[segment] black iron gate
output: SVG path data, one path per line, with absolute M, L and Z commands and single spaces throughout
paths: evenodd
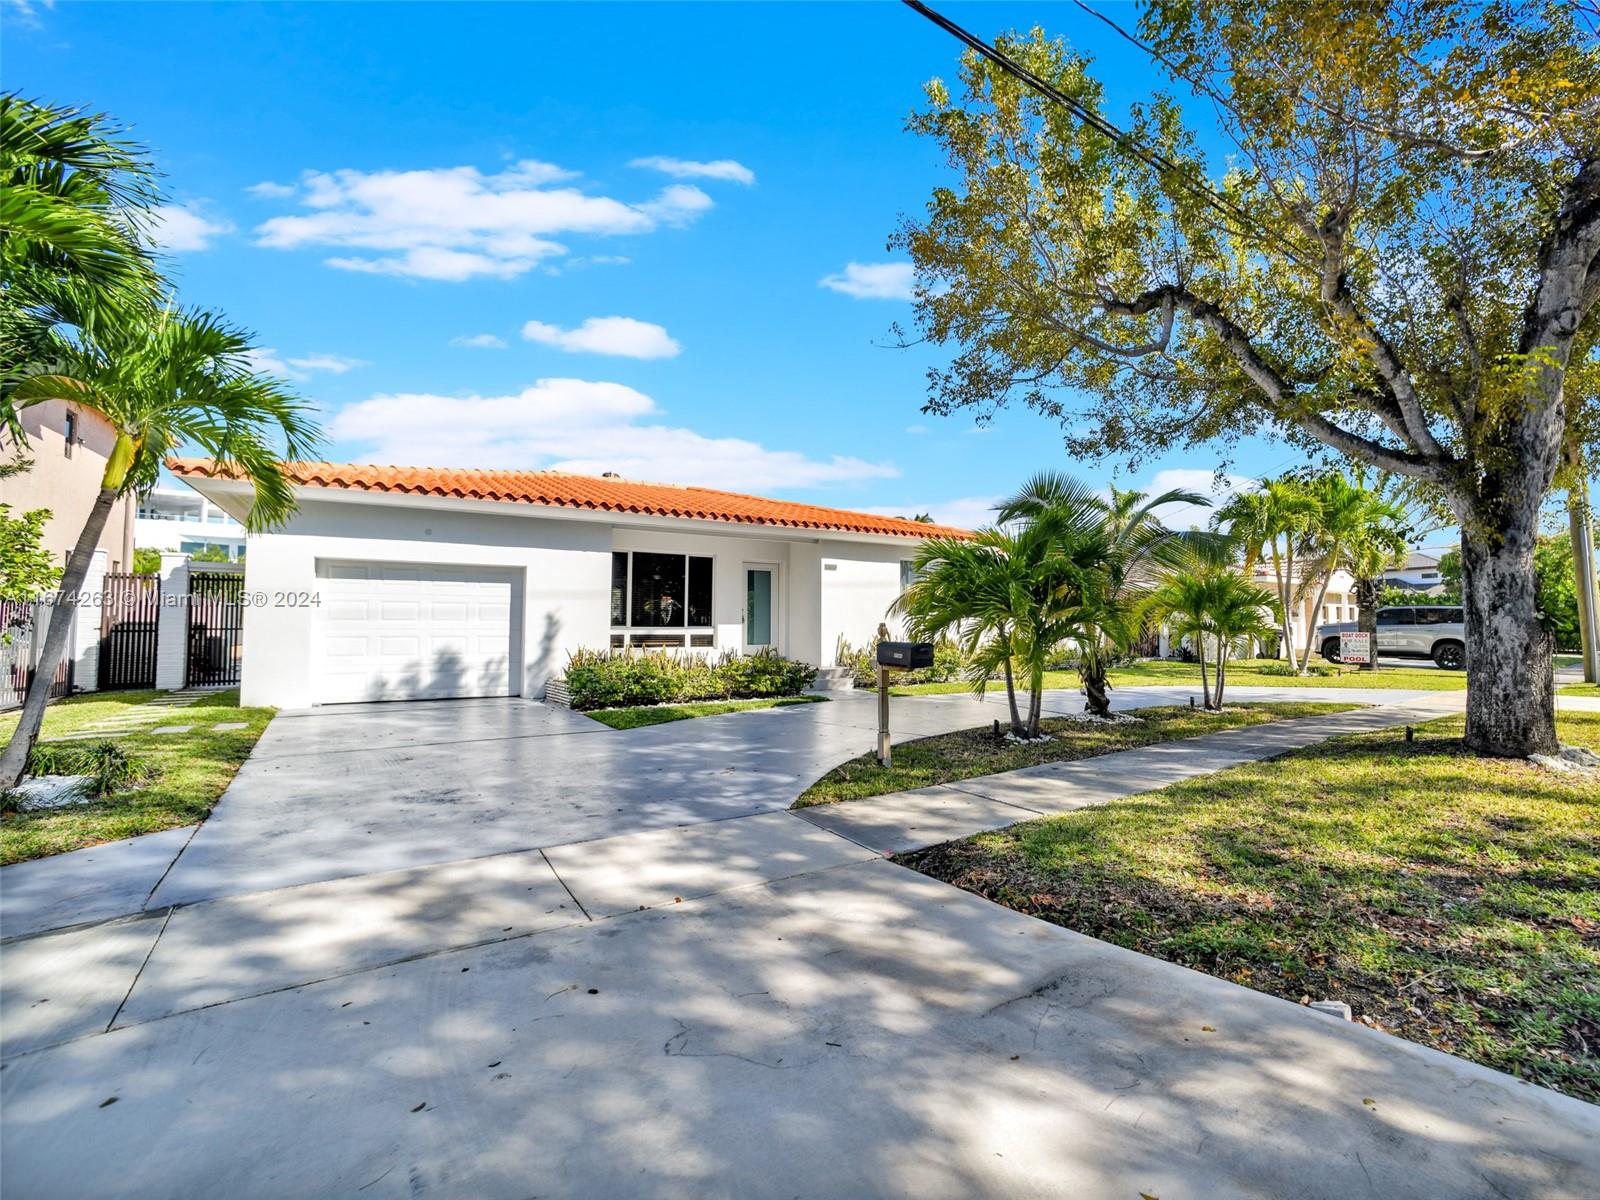
M 241 677 L 243 596 L 243 575 L 195 572 L 191 567 L 189 595 L 186 686 L 226 685 L 239 683 Z
M 157 576 L 126 573 L 108 573 L 104 577 L 98 676 L 98 688 L 103 691 L 154 687 L 156 678 L 157 634 L 160 605 L 160 580 Z

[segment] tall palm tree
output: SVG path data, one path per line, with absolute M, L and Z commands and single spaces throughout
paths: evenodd
M 1197 555 L 1219 560 L 1226 552 L 1226 539 L 1211 533 L 1171 530 L 1160 521 L 1156 511 L 1171 504 L 1210 505 L 1201 494 L 1176 488 L 1157 495 L 1114 489 L 1109 502 L 1075 480 L 1055 472 L 1043 472 L 1030 479 L 1018 493 L 999 507 L 1001 522 L 1021 523 L 1046 538 L 1060 562 L 1061 589 L 1053 599 L 1068 640 L 1074 644 L 1088 712 L 1098 716 L 1110 716 L 1109 670 L 1118 656 L 1128 653 L 1144 628 L 1143 603 L 1166 573 Z
M 13 787 L 21 777 L 42 722 L 50 682 L 63 655 L 79 591 L 112 507 L 121 496 L 151 487 L 167 454 L 187 442 L 214 458 L 222 470 L 251 482 L 255 492 L 245 525 L 256 530 L 281 522 L 294 509 L 293 491 L 282 469 L 282 459 L 314 457 L 321 438 L 309 405 L 251 368 L 249 336 L 211 313 L 167 309 L 150 316 L 143 309 L 107 316 L 73 339 L 53 333 L 52 369 L 31 374 L 19 382 L 12 396 L 19 407 L 60 399 L 100 414 L 117 434 L 95 497 L 56 596 L 39 666 L 29 688 L 18 727 L 0 759 L 0 789 Z
M 1254 490 L 1236 494 L 1218 510 L 1211 523 L 1214 530 L 1225 525 L 1242 552 L 1246 577 L 1250 577 L 1264 550 L 1272 564 L 1275 578 L 1284 658 L 1296 665 L 1296 638 L 1293 617 L 1298 552 L 1316 516 L 1317 503 L 1301 480 L 1288 475 L 1264 481 Z
M 43 104 L 11 94 L 0 95 L 0 329 L 0 421 L 19 444 L 22 439 L 10 393 L 53 352 L 52 333 L 60 326 L 84 327 L 103 311 L 156 305 L 160 283 L 144 233 L 151 208 L 160 201 L 154 168 L 144 148 L 126 139 L 123 130 L 103 114 Z
M 1232 567 L 1196 558 L 1169 578 L 1147 601 L 1146 608 L 1152 617 L 1168 621 L 1176 635 L 1194 640 L 1201 672 L 1204 706 L 1218 711 L 1223 707 L 1228 663 L 1233 645 L 1241 640 L 1266 636 L 1273 631 L 1277 602 L 1269 591 L 1244 578 Z M 1208 640 L 1215 650 L 1215 692 L 1208 683 L 1206 654 Z

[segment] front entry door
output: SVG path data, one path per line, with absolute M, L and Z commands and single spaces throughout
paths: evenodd
M 744 616 L 744 651 L 750 653 L 773 647 L 776 643 L 776 623 L 777 571 L 775 567 L 746 564 L 746 604 Z

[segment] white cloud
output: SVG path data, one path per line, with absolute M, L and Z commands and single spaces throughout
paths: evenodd
M 917 436 L 926 434 L 928 430 L 926 426 L 922 424 L 913 424 L 905 427 L 904 432 L 909 435 Z
M 352 369 L 372 365 L 366 361 L 340 355 L 316 353 L 290 358 L 283 357 L 275 347 L 261 347 L 250 350 L 247 357 L 252 368 L 258 372 L 293 381 L 303 381 L 318 372 L 341 375 Z
M 698 187 L 674 184 L 646 201 L 631 203 L 558 185 L 573 178 L 573 173 L 551 164 L 526 159 L 492 175 L 470 166 L 402 171 L 359 171 L 307 172 L 302 179 L 301 213 L 273 217 L 256 227 L 258 245 L 288 250 L 316 246 L 377 253 L 346 253 L 327 258 L 328 265 L 349 271 L 458 282 L 482 276 L 515 278 L 546 260 L 568 253 L 556 235 L 604 236 L 647 233 L 662 227 L 688 224 L 714 204 Z
M 680 178 L 701 178 L 731 181 L 749 186 L 755 182 L 754 172 L 739 162 L 729 159 L 706 161 L 687 160 L 669 156 L 647 156 L 632 160 L 628 166 L 658 171 Z
M 994 510 L 1005 498 L 1000 496 L 969 496 L 940 501 L 914 501 L 895 506 L 877 506 L 868 511 L 891 516 L 912 516 L 926 511 L 937 524 L 969 529 L 975 529 L 994 524 L 996 516 Z
M 485 349 L 507 349 L 507 343 L 501 338 L 491 333 L 481 333 L 473 335 L 462 335 L 451 339 L 450 345 L 459 347 Z
M 315 353 L 303 357 L 287 359 L 289 365 L 305 372 L 325 372 L 341 375 L 353 369 L 371 365 L 368 361 L 335 354 Z
M 152 243 L 163 250 L 171 252 L 203 251 L 209 249 L 213 238 L 234 231 L 234 225 L 224 219 L 214 219 L 206 216 L 195 206 L 162 205 L 151 209 L 148 235 Z
M 522 330 L 523 339 L 557 347 L 568 352 L 582 352 L 642 359 L 670 358 L 680 354 L 681 346 L 662 326 L 625 317 L 588 317 L 578 328 L 568 329 L 537 321 L 527 321 Z
M 245 191 L 260 198 L 273 199 L 289 198 L 295 195 L 297 190 L 294 185 L 282 184 L 271 181 L 263 181 L 245 188 Z
M 693 430 L 659 423 L 659 411 L 650 397 L 623 384 L 547 377 L 516 394 L 500 396 L 378 395 L 340 410 L 328 425 L 332 436 L 357 445 L 359 458 L 381 462 L 516 469 L 553 469 L 593 475 L 614 470 L 629 478 L 758 491 L 815 487 L 898 476 L 894 466 L 840 455 L 822 459 L 733 437 L 709 438 Z
M 820 286 L 860 299 L 908 300 L 913 298 L 914 269 L 911 263 L 865 263 L 849 262 L 842 272 L 826 276 L 818 282 Z
M 0 0 L 0 9 L 9 12 L 11 21 L 24 27 L 32 29 L 42 29 L 36 6 L 48 10 L 54 10 L 54 0 Z
M 1252 490 L 1259 482 L 1248 476 L 1224 475 L 1219 486 L 1214 472 L 1203 469 L 1172 468 L 1158 471 L 1147 485 L 1140 486 L 1140 490 L 1153 495 L 1176 489 L 1197 493 L 1213 500 L 1211 507 L 1188 504 L 1176 504 L 1164 506 L 1156 512 L 1164 524 L 1174 529 L 1185 530 L 1193 527 L 1208 528 L 1212 514 L 1236 492 Z

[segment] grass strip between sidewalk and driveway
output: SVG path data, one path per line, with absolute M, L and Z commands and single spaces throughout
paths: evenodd
M 1441 670 L 1430 666 L 1392 666 L 1386 661 L 1378 671 L 1362 671 L 1354 667 L 1326 663 L 1315 655 L 1311 664 L 1312 674 L 1301 676 L 1292 673 L 1282 661 L 1267 659 L 1230 660 L 1227 671 L 1228 686 L 1308 688 L 1312 689 L 1383 688 L 1444 691 L 1466 690 L 1466 672 Z M 1166 660 L 1142 660 L 1112 669 L 1109 678 L 1113 687 L 1167 686 L 1192 686 L 1198 691 L 1201 683 L 1198 664 Z M 892 690 L 897 695 L 938 694 L 969 692 L 972 685 L 961 680 L 943 683 L 905 685 Z M 1045 674 L 1044 688 L 1078 691 L 1082 684 L 1075 670 L 1054 670 Z M 998 682 L 991 682 L 992 689 L 1002 687 Z
M 158 719 L 111 740 L 150 770 L 148 780 L 95 801 L 42 811 L 0 815 L 0 866 L 139 835 L 183 826 L 205 819 L 250 753 L 276 710 L 271 708 L 240 708 L 236 689 L 205 696 L 188 706 L 163 711 Z M 93 693 L 50 705 L 41 732 L 45 740 L 77 732 L 105 721 L 130 717 L 141 704 L 163 693 L 138 691 L 121 693 Z M 0 739 L 8 739 L 17 724 L 16 714 L 0 720 Z M 155 735 L 153 729 L 191 725 L 188 733 Z M 245 728 L 218 732 L 215 724 L 243 722 Z
M 1141 720 L 1110 723 L 1089 723 L 1065 718 L 1045 719 L 1040 727 L 1052 740 L 1033 745 L 997 739 L 991 727 L 981 727 L 909 741 L 894 746 L 892 768 L 882 768 L 873 754 L 865 754 L 836 767 L 807 789 L 791 807 L 800 808 L 914 789 L 1053 762 L 1070 761 L 1272 721 L 1335 713 L 1361 706 L 1336 703 L 1299 702 L 1229 705 L 1222 714 L 1181 706 L 1146 708 L 1130 714 Z
M 623 730 L 682 720 L 755 710 L 823 702 L 828 698 L 812 695 L 790 697 L 652 705 L 586 711 L 582 714 L 615 729 Z
M 1593 776 L 1563 775 L 1520 760 L 1480 758 L 1463 748 L 1461 717 L 1422 725 L 1409 745 L 1401 729 L 1349 736 L 1149 793 L 900 856 L 901 863 L 1029 915 L 1290 1000 L 1341 999 L 1370 1025 L 1593 1102 L 1600 1101 L 1600 791 Z M 1562 741 L 1600 749 L 1600 714 L 1564 713 L 1557 718 Z

